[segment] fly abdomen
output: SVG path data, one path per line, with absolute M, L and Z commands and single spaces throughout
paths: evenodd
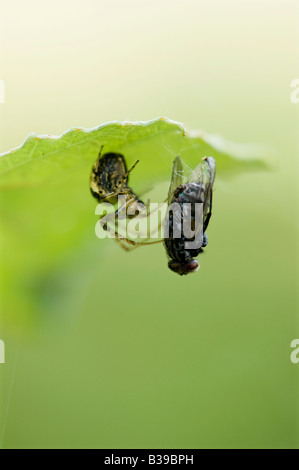
M 202 212 L 205 190 L 203 183 L 189 183 L 180 186 L 175 190 L 168 212 L 166 219 L 165 228 L 166 233 L 164 242 L 167 253 L 170 258 L 169 267 L 180 274 L 185 274 L 197 270 L 199 264 L 193 259 L 201 252 L 204 241 L 202 230 L 203 226 L 202 216 Z M 197 217 L 200 206 L 200 213 L 201 217 Z M 188 233 L 186 233 L 186 227 L 188 227 Z
M 169 256 L 174 259 L 179 260 L 188 260 L 197 255 L 200 251 L 202 244 L 202 233 L 197 233 L 202 231 L 202 217 L 197 217 L 198 211 L 202 208 L 204 197 L 204 185 L 199 183 L 190 183 L 188 184 L 179 186 L 174 193 L 173 198 L 169 207 L 168 213 L 165 226 L 165 245 Z M 195 241 L 195 237 L 201 236 L 200 241 L 200 246 L 192 248 L 186 247 L 186 243 Z M 185 234 L 187 226 L 193 233 L 191 237 Z M 200 222 L 200 228 L 198 226 Z

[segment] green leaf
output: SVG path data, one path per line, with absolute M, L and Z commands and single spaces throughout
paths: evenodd
M 105 123 L 94 129 L 71 129 L 59 137 L 30 135 L 22 146 L 0 156 L 0 174 L 1 182 L 0 189 L 11 186 L 19 186 L 24 187 L 65 178 L 71 173 L 78 171 L 87 178 L 92 164 L 96 160 L 100 147 L 104 144 L 104 152 L 116 151 L 124 154 L 129 164 L 137 159 L 141 160 L 139 167 L 143 174 L 142 178 L 150 181 L 170 178 L 172 161 L 179 154 L 184 162 L 192 167 L 197 165 L 201 158 L 207 155 L 215 156 L 219 173 L 259 168 L 263 168 L 263 163 L 250 154 L 252 147 L 230 144 L 219 137 L 211 136 L 203 132 L 187 132 L 182 124 L 163 118 L 159 118 L 148 122 L 117 122 Z

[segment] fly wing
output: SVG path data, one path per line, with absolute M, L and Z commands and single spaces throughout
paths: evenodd
M 168 197 L 168 204 L 170 205 L 171 203 L 173 194 L 177 187 L 183 184 L 183 173 L 184 175 L 183 163 L 180 157 L 178 156 L 177 156 L 174 161 L 171 179 L 171 183 L 169 188 Z
M 204 194 L 204 198 L 203 215 L 204 225 L 203 229 L 205 233 L 208 226 L 212 211 L 212 204 L 213 186 L 215 178 L 216 170 L 216 165 L 214 157 L 205 157 L 199 165 L 195 168 L 190 177 L 189 182 L 192 183 L 199 183 L 203 185 Z
M 205 232 L 208 226 L 212 213 L 212 205 L 213 191 L 213 187 L 215 179 L 216 171 L 216 163 L 214 158 L 212 157 L 208 157 L 207 161 L 209 168 L 209 182 L 208 180 L 207 185 L 206 192 L 207 190 L 206 198 L 204 206 L 204 232 Z
M 188 181 L 190 183 L 202 183 L 206 185 L 204 186 L 208 186 L 211 182 L 213 186 L 213 184 L 215 176 L 215 161 L 213 157 L 205 157 L 199 164 L 192 172 Z

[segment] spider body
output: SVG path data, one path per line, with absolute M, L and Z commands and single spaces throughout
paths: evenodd
M 130 173 L 138 162 L 138 160 L 128 172 L 126 163 L 123 155 L 118 153 L 106 153 L 105 155 L 101 155 L 102 147 L 99 156 L 92 169 L 90 181 L 90 187 L 92 195 L 100 202 L 108 202 L 114 205 L 117 201 L 119 196 L 124 196 L 132 202 L 140 202 L 137 196 L 128 185 L 128 178 Z

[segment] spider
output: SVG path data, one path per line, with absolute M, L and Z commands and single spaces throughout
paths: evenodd
M 114 214 L 109 214 L 101 217 L 100 222 L 102 228 L 110 233 L 121 245 L 124 249 L 129 250 L 131 248 L 147 244 L 159 243 L 161 241 L 148 241 L 149 237 L 141 242 L 134 241 L 122 236 L 115 227 L 110 227 L 113 221 L 124 218 L 123 213 L 128 220 L 136 217 L 136 213 L 141 214 L 141 217 L 148 217 L 149 200 L 146 206 L 128 185 L 128 181 L 129 175 L 139 162 L 138 159 L 128 171 L 123 154 L 110 152 L 102 155 L 103 146 L 102 146 L 97 160 L 93 166 L 90 179 L 90 187 L 92 195 L 97 199 L 99 203 L 107 202 L 115 206 L 121 197 L 122 205 L 116 210 Z

